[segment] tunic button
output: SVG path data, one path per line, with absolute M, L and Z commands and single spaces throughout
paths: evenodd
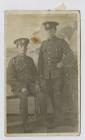
M 48 59 L 49 60 L 50 60 L 49 56 Z
M 51 52 L 48 52 L 49 55 Z

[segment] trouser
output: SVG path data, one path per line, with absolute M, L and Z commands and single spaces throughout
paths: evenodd
M 23 124 L 25 126 L 27 122 L 28 118 L 28 100 L 27 96 L 28 98 L 27 94 L 23 93 L 20 95 L 20 110 L 22 118 Z
M 42 97 L 40 103 L 41 101 L 41 108 L 40 106 L 41 110 L 41 116 L 43 117 L 44 121 L 46 120 L 47 116 L 47 99 L 50 98 L 53 109 L 53 119 L 55 122 L 58 118 L 59 120 L 61 109 L 61 95 L 62 91 L 61 93 L 62 82 L 61 78 L 57 78 L 53 79 L 44 79 L 44 83 L 42 88 L 41 89 L 42 95 L 43 93 L 43 99 Z
M 29 92 L 28 91 L 26 92 L 21 92 L 15 91 L 13 92 L 15 96 L 17 96 L 20 100 L 20 112 L 22 119 L 24 127 L 27 122 L 28 110 L 28 98 Z

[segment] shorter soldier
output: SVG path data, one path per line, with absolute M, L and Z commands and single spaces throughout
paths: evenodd
M 20 99 L 20 105 L 21 113 L 23 120 L 24 131 L 26 131 L 27 127 L 27 121 L 28 107 L 27 96 L 30 94 L 34 96 L 35 96 L 35 85 L 36 81 L 37 73 L 36 67 L 33 61 L 33 59 L 28 56 L 26 56 L 27 48 L 29 41 L 29 39 L 27 38 L 19 38 L 14 41 L 14 45 L 15 43 L 17 50 L 17 54 L 18 52 L 17 56 L 13 57 L 10 61 L 8 65 L 7 72 L 7 83 L 11 86 L 12 92 L 13 90 L 14 95 L 18 96 Z

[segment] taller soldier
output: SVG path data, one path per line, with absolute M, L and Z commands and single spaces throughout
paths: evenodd
M 42 115 L 44 119 L 44 122 L 46 122 L 47 112 L 47 98 L 50 97 L 53 108 L 53 124 L 57 124 L 55 123 L 60 119 L 61 105 L 61 99 L 63 84 L 63 68 L 65 64 L 64 65 L 64 61 L 67 57 L 68 60 L 68 56 L 72 58 L 73 54 L 72 50 L 70 49 L 68 44 L 67 43 L 64 39 L 59 39 L 61 38 L 56 37 L 56 34 L 57 26 L 60 24 L 56 22 L 52 22 L 46 21 L 48 22 L 44 22 L 43 25 L 47 34 L 48 38 L 48 39 L 42 42 L 40 49 L 38 64 L 38 69 L 41 81 L 41 90 L 43 90 L 43 94 L 45 95 L 44 101 L 42 101 L 41 109 Z

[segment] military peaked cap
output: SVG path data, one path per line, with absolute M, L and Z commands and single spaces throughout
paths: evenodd
M 59 23 L 58 22 L 48 21 L 46 22 L 43 23 L 43 24 L 46 30 L 48 30 L 52 28 L 57 28 L 55 27 L 59 25 Z
M 19 38 L 15 40 L 14 39 L 14 44 L 22 44 L 27 45 L 29 43 L 29 39 L 27 38 Z

